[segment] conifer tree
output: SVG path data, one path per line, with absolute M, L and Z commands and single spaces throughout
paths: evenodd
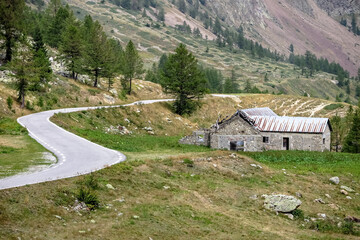
M 99 77 L 103 76 L 103 71 L 106 60 L 108 56 L 105 54 L 107 53 L 106 48 L 107 37 L 103 31 L 102 27 L 98 21 L 94 21 L 96 22 L 89 23 L 89 31 L 86 37 L 87 43 L 86 41 L 85 58 L 85 65 L 88 72 L 94 76 L 94 82 L 93 86 L 97 88 Z M 89 21 L 92 21 L 91 17 Z
M 352 17 L 351 28 L 353 33 L 356 35 L 357 35 L 357 26 L 356 17 L 354 13 L 353 12 Z
M 23 16 L 25 5 L 24 0 L 0 0 L 0 37 L 3 37 L 5 39 L 4 43 L 6 52 L 5 55 L 5 62 L 10 62 L 12 59 L 16 41 L 19 37 L 23 28 Z M 0 41 L 1 45 L 3 43 Z
M 66 25 L 67 25 L 63 32 L 59 49 L 61 55 L 59 57 L 63 60 L 68 71 L 71 72 L 71 76 L 73 79 L 77 79 L 77 75 L 81 70 L 82 61 L 84 53 L 84 41 L 83 41 L 79 24 L 72 15 L 68 20 Z
M 218 36 L 220 36 L 222 32 L 221 24 L 219 18 L 216 18 L 215 23 L 213 29 L 213 33 Z
M 357 109 L 354 115 L 351 128 L 350 131 L 346 137 L 345 142 L 343 149 L 343 152 L 356 153 L 360 153 L 360 111 Z
M 58 47 L 60 42 L 61 42 L 62 33 L 66 26 L 67 20 L 70 16 L 70 11 L 69 6 L 65 6 L 67 7 L 60 7 L 52 21 L 48 31 L 47 37 L 47 41 L 51 47 Z
M 186 13 L 186 5 L 184 0 L 178 0 L 178 8 L 182 13 Z
M 35 29 L 33 39 L 34 42 L 32 47 L 34 52 L 33 61 L 34 67 L 37 75 L 36 80 L 38 81 L 34 81 L 34 82 L 32 86 L 32 90 L 39 90 L 40 86 L 40 84 L 45 84 L 50 81 L 52 72 L 51 65 L 51 64 L 48 57 L 47 50 L 44 44 L 42 35 L 39 27 L 37 26 Z
M 124 53 L 121 45 L 120 42 L 114 39 L 108 39 L 106 43 L 106 53 L 105 53 L 107 57 L 106 61 L 104 65 L 104 70 L 103 68 L 104 74 L 103 74 L 108 80 L 108 87 L 109 91 L 112 87 L 114 77 L 119 74 L 122 73 L 124 61 Z
M 174 54 L 171 54 L 166 62 L 164 71 L 162 74 L 162 79 L 161 84 L 165 92 L 169 93 L 174 95 L 176 99 L 173 105 L 174 112 L 180 115 L 190 114 L 199 106 L 199 102 L 193 100 L 202 98 L 207 91 L 206 84 L 206 80 L 202 72 L 199 68 L 196 58 L 186 48 L 184 44 L 180 44 L 176 49 Z
M 25 98 L 29 89 L 29 86 L 37 79 L 36 74 L 34 63 L 34 52 L 30 45 L 27 41 L 25 36 L 21 37 L 23 44 L 22 48 L 18 48 L 17 52 L 15 53 L 13 61 L 11 63 L 11 68 L 14 73 L 15 77 L 17 80 L 15 84 L 18 94 L 18 100 L 21 104 L 21 108 L 25 108 Z
M 137 76 L 138 76 L 143 73 L 143 62 L 135 46 L 131 40 L 130 40 L 127 45 L 125 50 L 124 59 L 124 71 L 123 69 L 124 76 L 122 80 L 122 84 L 124 91 L 125 89 L 130 96 L 132 89 L 132 80 Z

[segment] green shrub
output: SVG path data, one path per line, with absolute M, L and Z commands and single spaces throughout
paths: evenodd
M 183 160 L 183 163 L 187 165 L 189 167 L 193 167 L 194 166 L 194 162 L 191 160 L 187 158 Z
M 95 190 L 99 188 L 99 182 L 98 178 L 95 177 L 93 173 L 91 173 L 91 174 L 84 177 L 84 184 L 89 188 Z
M 95 96 L 95 95 L 100 93 L 101 91 L 97 89 L 88 89 L 88 93 L 89 91 L 90 95 Z
M 77 196 L 77 198 L 80 202 L 84 202 L 90 210 L 91 210 L 95 209 L 99 207 L 99 202 L 100 204 L 97 194 L 93 192 L 89 189 L 80 188 L 79 192 Z
M 25 104 L 26 109 L 30 110 L 34 110 L 33 105 L 28 101 L 26 101 L 26 106 Z
M 303 220 L 304 218 L 304 214 L 302 210 L 300 209 L 296 209 L 290 213 L 294 216 L 295 219 Z
M 13 99 L 9 96 L 7 99 L 7 104 L 9 109 L 11 110 L 12 108 L 13 103 Z
M 343 104 L 338 103 L 336 104 L 330 104 L 324 107 L 325 110 L 330 110 L 328 111 L 333 110 L 340 108 L 343 108 L 344 107 Z
M 37 107 L 38 106 L 42 108 L 44 106 L 44 102 L 43 97 L 40 97 L 37 103 Z

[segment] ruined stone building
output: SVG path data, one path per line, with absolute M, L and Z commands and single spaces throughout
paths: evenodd
M 217 149 L 224 149 L 240 151 L 288 150 L 330 151 L 331 133 L 332 130 L 329 119 L 325 118 L 289 117 L 276 115 L 270 108 L 255 108 L 251 109 L 239 110 L 233 115 L 215 124 L 209 129 L 204 129 L 193 132 L 193 134 L 180 140 L 180 143 L 187 144 L 202 145 Z

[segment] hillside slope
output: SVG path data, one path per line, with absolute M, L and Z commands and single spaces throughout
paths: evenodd
M 357 70 L 360 66 L 360 37 L 353 34 L 331 17 L 326 11 L 342 11 L 340 12 L 355 11 L 359 8 L 355 0 L 347 4 L 350 6 L 340 4 L 339 1 L 319 1 L 319 7 L 314 0 L 299 1 L 289 0 L 264 0 L 266 1 L 252 0 L 208 0 L 206 6 L 213 12 L 214 12 L 227 23 L 232 26 L 238 27 L 244 24 L 247 34 L 252 38 L 261 42 L 266 46 L 273 48 L 287 55 L 290 53 L 288 49 L 291 43 L 295 48 L 295 52 L 303 54 L 307 50 L 309 50 L 317 55 L 339 63 L 353 75 L 357 74 Z

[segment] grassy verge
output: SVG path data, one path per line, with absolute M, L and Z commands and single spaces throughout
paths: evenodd
M 317 174 L 332 175 L 340 175 L 345 174 L 352 175 L 354 179 L 360 181 L 360 154 L 355 154 L 328 152 L 320 153 L 322 152 L 298 151 L 266 151 L 268 152 L 254 153 L 245 153 L 246 155 L 251 157 L 260 162 L 267 164 L 267 165 L 277 169 L 285 169 L 298 174 L 309 174 L 315 171 Z
M 51 154 L 43 147 L 33 139 L 27 135 L 27 131 L 22 127 L 14 120 L 10 118 L 6 118 L 2 117 L 0 121 L 0 178 L 9 176 L 17 174 L 26 171 L 38 169 L 47 166 L 55 162 L 56 158 Z

